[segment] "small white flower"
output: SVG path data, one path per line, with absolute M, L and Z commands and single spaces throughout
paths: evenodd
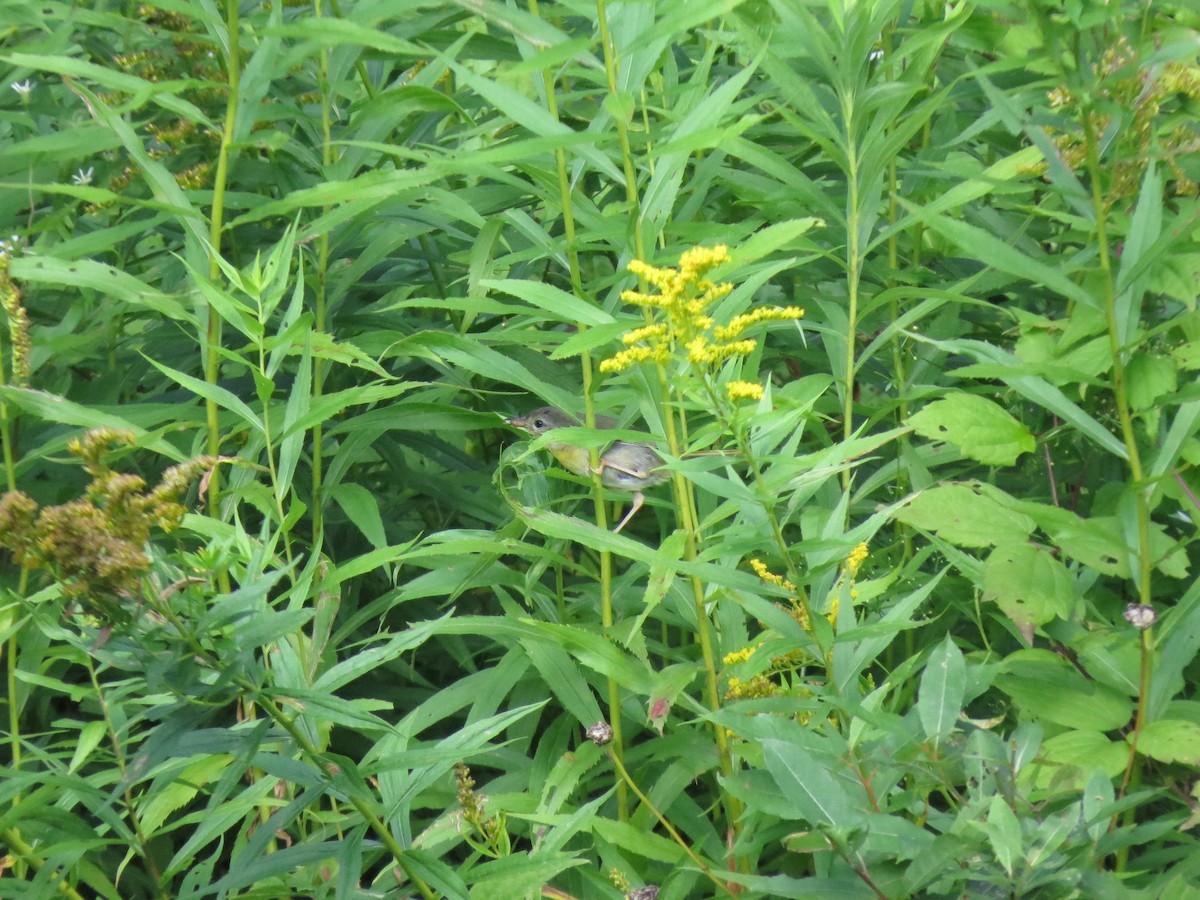
M 884 57 L 884 51 L 881 49 L 877 49 L 869 52 L 868 58 L 870 62 L 876 62 Z
M 13 255 L 19 248 L 21 241 L 21 235 L 12 235 L 8 240 L 0 240 L 0 255 Z
M 86 170 L 82 169 L 78 170 L 72 177 L 72 183 L 77 186 L 83 186 L 90 185 L 92 182 L 94 167 L 89 166 Z
M 27 97 L 32 91 L 37 83 L 28 79 L 23 82 L 13 82 L 10 86 L 13 90 L 23 97 Z

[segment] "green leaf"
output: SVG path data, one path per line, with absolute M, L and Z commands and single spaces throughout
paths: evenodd
M 1065 298 L 1090 307 L 1099 307 L 1099 303 L 1089 290 L 1069 278 L 1058 264 L 1028 255 L 983 229 L 958 219 L 943 215 L 932 214 L 902 200 L 903 204 L 918 218 L 973 258 L 981 260 L 987 265 L 1023 280 L 1040 283 Z
M 1047 650 L 1031 649 L 1013 652 L 1002 664 L 1002 672 L 995 677 L 994 685 L 1010 696 L 1024 714 L 1034 719 L 1082 731 L 1113 731 L 1128 724 L 1133 714 L 1133 706 L 1130 699 L 1114 689 L 1087 679 L 1067 661 Z
M 129 430 L 138 436 L 139 444 L 155 451 L 175 461 L 181 461 L 185 458 L 176 447 L 162 437 L 151 437 L 146 434 L 146 428 L 130 418 L 122 417 L 121 411 L 135 417 L 139 411 L 135 405 L 121 410 L 100 406 L 92 407 L 79 404 L 62 397 L 37 390 L 0 385 L 0 398 L 27 412 L 48 422 L 53 422 L 85 429 L 113 428 Z
M 1007 411 L 994 402 L 973 394 L 954 392 L 943 398 L 928 404 L 909 418 L 908 422 L 917 433 L 932 440 L 944 441 L 959 447 L 963 454 L 986 465 L 1012 465 L 1021 454 L 1035 449 L 1035 441 L 1028 429 Z
M 104 297 L 122 301 L 162 316 L 194 327 L 197 323 L 190 304 L 180 297 L 172 297 L 144 283 L 136 277 L 99 262 L 83 259 L 67 261 L 44 256 L 18 256 L 10 261 L 10 274 L 15 279 L 38 285 L 53 285 L 94 290 Z
M 549 314 L 554 320 L 576 325 L 595 326 L 611 324 L 614 320 L 611 314 L 554 286 L 541 282 L 518 279 L 482 279 L 479 285 L 490 290 L 497 290 L 517 297 Z
M 937 486 L 922 492 L 896 514 L 899 520 L 915 527 L 932 531 L 949 542 L 965 547 L 984 547 L 992 545 L 1013 544 L 1025 540 L 1034 528 L 1034 520 L 1015 508 L 1016 503 L 999 489 L 977 482 Z
M 1138 352 L 1132 356 L 1126 370 L 1129 403 L 1134 410 L 1142 411 L 1152 408 L 1160 398 L 1176 392 L 1178 388 L 1177 374 L 1173 360 L 1167 357 Z
M 765 764 L 780 791 L 794 806 L 798 816 L 814 827 L 825 826 L 841 827 L 851 825 L 861 817 L 849 796 L 829 767 L 827 757 L 806 752 L 806 745 L 773 739 L 765 739 L 760 742 Z
M 378 549 L 387 545 L 386 533 L 379 508 L 377 497 L 360 484 L 342 482 L 332 487 L 330 494 L 332 498 L 373 547 Z
M 964 657 L 948 633 L 943 640 L 931 654 L 926 664 L 917 699 L 917 712 L 927 738 L 931 740 L 936 751 L 941 740 L 954 730 L 966 694 L 966 670 Z
M 588 860 L 569 853 L 549 853 L 541 852 L 531 855 L 521 851 L 508 856 L 480 864 L 465 874 L 472 886 L 469 895 L 470 900 L 511 900 L 540 894 L 540 888 L 561 873 L 572 867 L 586 865 Z
M 1095 517 L 1084 519 L 1062 509 L 1069 520 L 1054 525 L 1042 526 L 1053 543 L 1067 556 L 1104 574 L 1124 578 L 1129 578 L 1131 552 L 1122 535 L 1119 521 L 1114 517 Z
M 1084 771 L 1100 771 L 1110 777 L 1118 775 L 1122 772 L 1128 759 L 1128 750 L 1121 743 L 1111 740 L 1099 731 L 1073 730 L 1049 738 L 1042 744 L 1041 759 L 1061 765 L 1077 766 Z
M 991 801 L 986 822 L 981 826 L 988 836 L 997 860 L 1009 876 L 1013 874 L 1015 862 L 1022 857 L 1021 825 L 1013 811 L 1004 797 L 996 794 Z
M 757 261 L 791 244 L 814 228 L 823 226 L 822 220 L 812 217 L 806 217 L 774 223 L 756 232 L 746 240 L 731 248 L 731 266 L 742 267 Z
M 1056 618 L 1069 618 L 1076 599 L 1073 580 L 1063 565 L 1048 552 L 1028 543 L 1012 544 L 998 545 L 989 555 L 983 569 L 983 600 L 997 603 L 1007 616 L 1025 633 Z
M 1161 719 L 1145 725 L 1137 739 L 1137 749 L 1139 753 L 1163 763 L 1182 763 L 1200 769 L 1200 724 L 1189 720 Z M 1132 732 L 1127 736 L 1127 740 L 1132 741 L 1134 736 Z
M 255 432 L 264 434 L 264 426 L 258 415 L 238 397 L 225 387 L 204 381 L 152 359 L 147 359 L 152 365 L 200 398 L 211 401 L 218 407 L 232 411 Z

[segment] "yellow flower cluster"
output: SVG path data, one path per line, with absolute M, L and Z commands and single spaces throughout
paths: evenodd
M 756 341 L 751 339 L 715 344 L 703 335 L 699 335 L 686 343 L 688 361 L 698 366 L 711 366 L 735 355 L 747 355 L 753 351 L 757 345 Z
M 778 696 L 781 692 L 780 687 L 763 674 L 754 675 L 749 681 L 744 682 L 737 678 L 730 678 L 725 698 L 729 700 L 742 699 L 754 699 Z
M 644 346 L 628 348 L 601 362 L 601 371 L 606 372 L 620 371 L 640 362 L 651 361 L 662 363 L 667 362 L 670 357 L 669 348 L 662 344 L 648 347 Z
M 750 564 L 760 579 L 790 592 L 795 592 L 795 587 L 791 582 L 779 575 L 771 572 L 767 566 L 762 561 L 757 558 L 750 559 Z
M 803 317 L 805 310 L 794 306 L 787 307 L 761 307 L 749 313 L 736 315 L 728 325 L 718 327 L 713 330 L 713 338 L 718 341 L 725 341 L 732 340 L 740 336 L 745 329 L 760 322 L 767 321 L 796 320 Z
M 725 387 L 728 398 L 734 402 L 745 399 L 758 400 L 762 398 L 763 394 L 763 389 L 761 385 L 751 382 L 738 380 L 725 383 Z
M 868 545 L 864 542 L 860 542 L 851 552 L 846 561 L 846 568 L 852 580 L 856 576 L 862 563 L 866 560 L 869 554 Z
M 622 339 L 628 348 L 603 361 L 600 367 L 603 372 L 621 371 L 638 362 L 651 361 L 662 363 L 670 359 L 673 346 L 684 345 L 701 337 L 713 327 L 713 321 L 704 311 L 732 291 L 732 283 L 716 284 L 704 277 L 710 270 L 730 259 L 727 247 L 720 245 L 714 247 L 695 247 L 680 256 L 679 269 L 655 267 L 639 260 L 630 261 L 628 270 L 643 279 L 655 289 L 654 294 L 628 290 L 621 295 L 624 302 L 665 311 L 668 322 L 648 325 L 629 332 Z M 693 362 L 710 362 L 699 349 L 698 354 L 688 353 Z
M 731 666 L 738 663 L 747 661 L 753 654 L 757 648 L 757 645 L 742 648 L 742 649 L 728 653 L 723 658 L 724 665 Z

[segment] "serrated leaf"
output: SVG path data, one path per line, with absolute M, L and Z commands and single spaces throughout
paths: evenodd
M 983 547 L 1001 544 L 1014 544 L 1025 540 L 1034 528 L 1034 520 L 1013 508 L 1013 501 L 996 488 L 976 482 L 937 486 L 923 492 L 896 515 L 899 520 L 915 527 L 931 531 L 953 544 L 965 547 Z
M 999 405 L 983 397 L 959 392 L 928 404 L 908 420 L 918 434 L 933 440 L 943 441 L 958 446 L 964 455 L 987 465 L 1012 465 L 1021 454 L 1035 449 L 1035 440 L 1027 428 Z
M 1146 353 L 1136 353 L 1130 360 L 1126 372 L 1126 380 L 1130 405 L 1136 410 L 1145 410 L 1151 408 L 1163 396 L 1174 393 L 1178 388 L 1175 364 L 1170 358 Z
M 1195 767 L 1200 767 L 1200 724 L 1189 720 L 1171 720 L 1165 719 L 1149 723 L 1142 730 L 1137 743 L 1138 752 L 1160 762 L 1169 763 L 1179 762 Z
M 1122 538 L 1119 523 L 1115 517 L 1097 517 L 1086 519 L 1072 516 L 1072 521 L 1060 527 L 1047 530 L 1051 541 L 1062 550 L 1065 555 L 1104 574 L 1125 578 L 1130 576 L 1129 549 Z
M 1045 624 L 1055 618 L 1065 618 L 1069 616 L 1075 601 L 1074 582 L 1064 566 L 1048 552 L 1032 545 L 1023 543 L 999 545 L 989 556 L 984 565 L 983 572 L 984 600 L 996 602 L 1008 617 L 1023 630 Z

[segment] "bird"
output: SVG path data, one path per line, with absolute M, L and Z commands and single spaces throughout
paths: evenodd
M 632 503 L 629 510 L 613 531 L 618 534 L 645 502 L 643 490 L 662 484 L 670 479 L 670 474 L 664 467 L 666 462 L 649 443 L 616 440 L 602 450 L 596 469 L 604 486 L 632 493 Z M 526 415 L 507 418 L 505 423 L 536 437 L 560 428 L 577 427 L 581 424 L 575 417 L 555 407 L 547 406 L 536 409 Z M 570 444 L 550 442 L 545 446 L 564 468 L 579 476 L 589 477 L 593 474 L 588 449 Z M 597 429 L 614 429 L 617 421 L 606 416 L 595 416 Z

